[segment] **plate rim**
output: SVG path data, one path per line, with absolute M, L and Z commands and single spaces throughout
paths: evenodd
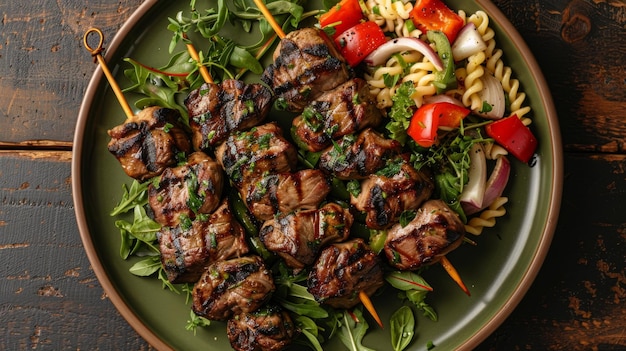
M 93 74 L 84 93 L 78 116 L 73 142 L 71 171 L 72 185 L 72 194 L 76 218 L 81 239 L 89 261 L 97 278 L 105 293 L 119 313 L 134 330 L 149 344 L 158 350 L 174 350 L 170 346 L 148 327 L 132 310 L 111 281 L 93 244 L 86 217 L 82 193 L 82 177 L 81 162 L 83 155 L 83 144 L 90 107 L 100 84 L 104 78 L 102 67 L 98 65 Z M 159 3 L 159 0 L 145 0 L 128 18 L 116 33 L 107 48 L 108 52 L 115 53 L 125 38 L 123 34 L 129 32 L 143 17 L 152 7 Z
M 546 223 L 544 223 L 539 244 L 534 250 L 534 254 L 522 277 L 517 283 L 517 287 L 487 323 L 483 324 L 475 334 L 459 345 L 459 349 L 473 349 L 486 339 L 499 326 L 506 320 L 526 294 L 536 277 L 547 255 L 556 229 L 561 203 L 563 180 L 563 164 L 562 145 L 558 117 L 551 94 L 541 68 L 521 35 L 499 8 L 490 0 L 473 0 L 488 12 L 490 17 L 498 23 L 504 32 L 516 46 L 520 55 L 531 73 L 539 94 L 543 98 L 541 102 L 547 119 L 548 134 L 550 134 L 552 163 L 546 167 L 551 166 L 550 194 L 547 203 Z M 87 122 L 89 118 L 89 112 L 97 91 L 104 77 L 103 69 L 99 65 L 93 73 L 83 97 L 79 111 L 74 135 L 71 166 L 72 194 L 77 224 L 86 254 L 99 282 L 116 309 L 126 321 L 148 344 L 159 350 L 173 350 L 173 348 L 163 340 L 136 314 L 113 284 L 93 244 L 85 212 L 82 185 L 82 168 L 83 146 Z M 125 34 L 135 27 L 148 11 L 163 0 L 145 0 L 129 17 L 116 33 L 106 49 L 114 54 L 125 39 Z

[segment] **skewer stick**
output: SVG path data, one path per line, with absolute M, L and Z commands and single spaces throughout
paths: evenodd
M 443 256 L 440 261 L 443 267 L 449 275 L 469 297 L 470 293 L 468 289 L 462 280 L 460 276 L 452 264 L 447 258 L 448 257 Z
M 186 41 L 186 46 L 189 53 L 193 60 L 194 59 L 198 64 L 200 73 L 206 83 L 213 83 L 213 80 L 207 68 L 201 63 L 199 55 L 196 49 L 192 43 L 188 41 L 188 37 L 187 37 L 186 33 L 183 33 L 183 37 Z
M 263 1 L 264 0 L 253 0 L 266 19 L 272 27 L 276 33 L 281 39 L 285 37 L 285 34 L 281 27 L 276 21 L 268 9 Z
M 94 58 L 94 62 L 99 63 L 110 85 L 127 117 L 128 118 L 133 117 L 134 114 L 130 106 L 124 96 L 119 86 L 115 80 L 108 67 L 105 60 L 101 54 L 104 49 L 103 45 L 104 37 L 102 31 L 97 28 L 90 28 L 84 35 L 83 42 L 85 47 L 91 54 Z M 92 34 L 98 35 L 99 39 L 97 47 L 93 48 L 88 43 L 88 37 Z
M 372 316 L 380 327 L 384 328 L 383 324 L 374 306 L 369 297 L 365 292 L 361 291 L 359 293 L 359 297 L 364 306 Z
M 253 0 L 259 9 L 263 14 L 270 24 L 278 36 L 282 39 L 286 36 L 280 25 L 276 21 L 263 2 L 263 0 Z M 381 320 L 375 308 L 368 295 L 365 292 L 361 291 L 359 293 L 359 297 L 364 306 L 372 316 L 381 328 L 384 328 Z

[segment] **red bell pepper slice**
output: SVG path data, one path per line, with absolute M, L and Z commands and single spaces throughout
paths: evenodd
M 336 37 L 352 27 L 360 23 L 364 18 L 363 12 L 359 0 L 342 0 L 336 5 L 329 9 L 327 12 L 320 15 L 319 20 L 320 27 L 323 29 L 332 26 L 334 29 L 334 33 L 330 36 L 336 39 Z
M 450 43 L 453 43 L 459 31 L 464 25 L 463 19 L 456 13 L 448 7 L 445 3 L 440 0 L 417 0 L 410 14 L 410 17 L 416 27 L 425 33 L 430 30 L 438 30 L 445 33 Z
M 437 131 L 439 127 L 457 128 L 460 124 L 460 121 L 470 114 L 470 110 L 462 106 L 449 102 L 436 102 L 421 106 L 414 114 L 410 122 L 409 128 L 407 130 L 407 134 L 413 138 L 417 144 L 423 147 L 430 147 L 436 142 L 437 136 Z
M 449 102 L 437 102 L 432 105 L 436 105 L 434 114 L 439 117 L 439 127 L 458 128 L 460 125 L 461 120 L 462 120 L 469 115 L 471 111 L 465 107 Z
M 358 64 L 375 49 L 387 41 L 384 33 L 380 27 L 374 22 L 368 21 L 357 24 L 344 32 L 335 38 L 335 43 L 339 50 L 350 66 L 354 67 Z
M 488 124 L 485 128 L 487 134 L 514 156 L 524 163 L 528 162 L 535 152 L 538 143 L 537 140 L 529 128 L 525 126 L 522 122 L 515 114 Z

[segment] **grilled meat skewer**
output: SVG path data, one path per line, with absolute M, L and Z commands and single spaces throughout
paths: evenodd
M 359 179 L 365 179 L 371 174 L 376 172 L 384 167 L 387 161 L 400 155 L 402 151 L 400 143 L 392 139 L 386 139 L 379 133 L 369 128 L 356 135 L 353 134 L 345 136 L 323 152 L 320 157 L 318 165 L 319 169 L 331 174 L 342 180 Z
M 358 196 L 351 194 L 351 204 L 358 210 L 366 213 L 366 225 L 373 229 L 385 229 L 396 223 L 403 212 L 415 210 L 426 200 L 431 197 L 434 187 L 434 181 L 423 172 L 417 170 L 402 157 L 398 157 L 388 161 L 386 166 L 374 174 L 369 175 L 365 180 L 361 181 L 361 189 Z
M 297 211 L 273 218 L 265 222 L 259 232 L 259 237 L 267 249 L 283 258 L 287 266 L 299 270 L 313 264 L 320 249 L 330 243 L 343 241 L 347 239 L 350 233 L 353 217 L 349 211 L 336 203 L 327 203 L 319 209 Z
M 330 186 L 329 181 L 322 171 L 313 169 L 307 169 L 296 172 L 288 173 L 267 174 L 249 181 L 242 186 L 240 193 L 242 199 L 252 214 L 259 220 L 264 221 L 272 219 L 274 216 L 283 213 L 288 213 L 300 209 L 314 209 L 323 201 L 330 191 Z
M 234 217 L 228 200 L 224 199 L 218 209 L 209 216 L 198 216 L 190 223 L 182 223 L 173 227 L 163 227 L 157 234 L 163 267 L 170 282 L 175 283 L 195 283 L 210 263 L 237 257 L 247 254 L 249 250 L 243 227 L 238 223 Z
M 416 216 L 410 223 L 403 227 L 398 224 L 389 229 L 384 247 L 384 251 L 391 265 L 400 270 L 415 270 L 425 265 L 429 265 L 440 261 L 442 257 L 459 246 L 465 234 L 465 228 L 457 214 L 453 211 L 442 200 L 428 200 L 419 209 Z
M 281 128 L 275 123 L 269 123 L 252 128 L 248 131 L 232 133 L 216 150 L 216 159 L 221 164 L 229 178 L 236 188 L 241 188 L 244 182 L 257 178 L 264 174 L 270 174 L 295 171 L 297 162 L 297 153 L 294 146 L 285 139 Z
M 331 145 L 333 140 L 337 140 L 346 135 L 355 133 L 368 127 L 377 127 L 382 121 L 382 114 L 376 106 L 376 102 L 369 90 L 367 82 L 360 78 L 353 78 L 333 89 L 325 92 L 306 106 L 302 114 L 293 120 L 293 133 L 310 151 L 315 152 L 321 151 Z
M 189 137 L 184 130 L 180 121 L 181 116 L 176 110 L 154 106 L 144 109 L 134 116 L 127 118 L 124 123 L 115 127 L 108 131 L 111 140 L 108 144 L 108 150 L 117 158 L 126 174 L 131 177 L 143 181 L 160 174 L 168 167 L 174 166 L 178 162 L 176 157 L 181 153 L 188 153 L 192 150 Z
M 227 325 L 227 334 L 232 347 L 238 351 L 276 351 L 283 350 L 286 346 L 290 345 L 297 335 L 298 331 L 296 326 L 288 312 L 284 310 L 278 305 L 270 305 L 253 312 L 241 313 L 234 316 L 229 319 Z
M 275 288 L 271 273 L 266 267 L 261 256 L 244 256 L 216 262 L 210 265 L 199 280 L 194 286 L 192 293 L 193 300 L 192 309 L 194 313 L 211 320 L 225 320 L 235 314 L 255 311 L 268 301 Z
M 288 33 L 280 42 L 273 55 L 273 63 L 266 68 L 261 78 L 273 91 L 276 98 L 286 103 L 286 109 L 293 112 L 301 112 L 308 103 L 318 98 L 321 94 L 334 88 L 343 83 L 351 76 L 352 72 L 334 46 L 332 40 L 328 38 L 324 32 L 313 28 L 305 28 Z
M 241 81 L 230 79 L 219 84 L 211 83 L 205 83 L 199 88 L 191 92 L 184 101 L 190 117 L 190 126 L 193 132 L 192 138 L 194 149 L 208 151 L 208 149 L 215 147 L 225 140 L 231 132 L 244 130 L 257 125 L 265 119 L 271 107 L 272 99 L 271 91 L 261 84 L 246 84 Z
M 189 156 L 185 165 L 165 169 L 157 183 L 150 184 L 148 188 L 148 202 L 154 214 L 155 221 L 164 226 L 176 226 L 184 219 L 194 219 L 197 213 L 210 214 L 217 208 L 221 201 L 224 179 L 223 171 L 217 162 L 201 151 L 197 151 Z
M 326 304 L 332 307 L 345 309 L 352 308 L 360 302 L 359 293 L 362 292 L 369 296 L 384 285 L 383 272 L 380 258 L 366 245 L 362 239 L 358 238 L 341 243 L 334 243 L 323 249 L 311 270 L 307 282 L 308 290 L 318 302 Z

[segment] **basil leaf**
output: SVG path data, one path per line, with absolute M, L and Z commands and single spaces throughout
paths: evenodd
M 415 320 L 412 309 L 407 306 L 402 306 L 391 315 L 390 322 L 390 329 L 392 347 L 394 351 L 402 351 L 410 344 L 415 332 Z
M 153 256 L 144 259 L 135 263 L 129 270 L 129 272 L 137 276 L 149 276 L 153 274 L 158 271 L 161 267 L 161 262 L 159 256 Z

